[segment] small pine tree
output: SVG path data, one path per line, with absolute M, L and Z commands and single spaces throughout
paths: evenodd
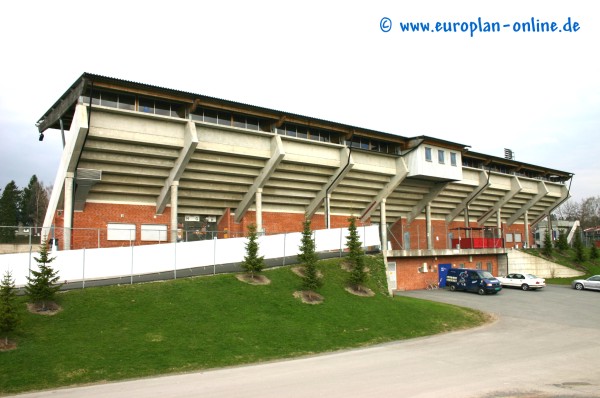
M 592 242 L 592 247 L 591 245 L 590 251 L 589 258 L 593 260 L 595 260 L 599 258 L 598 248 L 597 247 L 595 243 L 596 242 Z
M 585 256 L 584 249 L 579 229 L 575 232 L 575 237 L 573 245 L 575 250 L 575 261 L 580 262 L 580 263 L 585 261 Z
M 19 322 L 19 319 L 15 302 L 14 281 L 10 272 L 7 271 L 0 283 L 0 332 L 5 333 L 5 345 L 8 345 L 8 334 L 15 329 Z
M 552 255 L 552 242 L 549 231 L 546 231 L 544 238 L 544 246 L 542 249 L 542 254 L 546 256 L 547 257 L 551 257 Z
M 561 252 L 568 250 L 569 246 L 567 239 L 567 235 L 565 230 L 560 231 L 560 232 L 558 240 L 555 243 L 556 248 Z
M 367 276 L 365 269 L 364 253 L 362 249 L 362 244 L 359 239 L 356 224 L 356 219 L 352 216 L 349 220 L 349 234 L 346 245 L 349 250 L 347 260 L 351 267 L 350 278 L 349 276 L 348 283 L 352 289 L 358 290 L 366 282 Z
M 243 262 L 242 262 L 241 266 L 246 272 L 250 274 L 251 278 L 254 278 L 256 273 L 260 273 L 263 269 L 265 265 L 264 262 L 264 256 L 258 256 L 259 247 L 257 239 L 258 239 L 256 225 L 252 224 L 248 226 L 248 240 L 245 246 L 246 250 L 246 255 Z
M 318 278 L 316 265 L 318 260 L 318 256 L 315 252 L 315 243 L 312 237 L 311 223 L 310 220 L 305 220 L 303 224 L 303 230 L 300 251 L 298 255 L 298 260 L 304 265 L 304 273 L 302 290 L 315 291 L 321 286 L 321 280 Z
M 27 277 L 28 283 L 25 288 L 27 294 L 32 302 L 37 305 L 41 304 L 41 310 L 46 311 L 48 302 L 53 301 L 56 293 L 62 286 L 58 283 L 59 279 L 58 272 L 53 269 L 49 264 L 56 258 L 52 257 L 49 257 L 47 241 L 44 241 L 40 247 L 39 257 L 33 257 L 38 264 L 39 271 L 31 270 L 32 277 Z

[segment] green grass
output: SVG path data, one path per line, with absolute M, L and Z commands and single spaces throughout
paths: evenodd
M 548 260 L 561 265 L 580 271 L 585 272 L 584 276 L 573 277 L 569 278 L 546 278 L 546 283 L 553 284 L 570 285 L 574 279 L 579 279 L 586 278 L 590 276 L 600 274 L 600 259 L 590 260 L 589 257 L 589 247 L 585 251 L 586 260 L 583 262 L 579 262 L 575 261 L 575 250 L 569 249 L 561 252 L 556 249 L 554 249 L 550 258 L 546 257 L 541 253 L 541 249 L 525 249 L 524 251 L 528 253 Z
M 292 293 L 300 287 L 300 279 L 287 267 L 264 272 L 273 283 L 263 286 L 248 285 L 237 280 L 234 275 L 221 275 L 156 283 L 94 288 L 61 293 L 58 300 L 64 311 L 52 316 L 33 315 L 25 310 L 25 297 L 20 298 L 22 305 L 22 322 L 12 338 L 18 342 L 18 350 L 0 352 L 0 393 L 12 393 L 71 385 L 222 367 L 326 352 L 439 333 L 451 330 L 476 326 L 486 321 L 486 315 L 473 310 L 403 297 L 385 296 L 385 271 L 381 257 L 369 257 L 367 261 L 371 269 L 370 287 L 378 294 L 369 298 L 353 296 L 344 290 L 347 272 L 340 270 L 339 259 L 323 261 L 317 265 L 324 275 L 324 283 L 319 292 L 326 299 L 321 305 L 307 305 L 294 298 Z

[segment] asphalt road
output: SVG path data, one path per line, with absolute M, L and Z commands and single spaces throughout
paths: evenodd
M 218 370 L 80 387 L 28 394 L 20 397 L 111 397 L 115 398 L 158 397 L 170 398 L 195 397 L 385 397 L 463 397 L 467 398 L 514 397 L 600 397 L 600 292 L 573 290 L 567 287 L 550 286 L 540 291 L 526 291 L 506 289 L 496 295 L 488 296 L 443 290 L 406 292 L 405 296 L 435 300 L 479 309 L 496 315 L 497 321 L 482 327 L 424 338 L 385 344 L 374 347 L 249 366 L 227 368 Z

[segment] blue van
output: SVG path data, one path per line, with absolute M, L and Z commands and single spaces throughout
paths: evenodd
M 490 272 L 476 269 L 454 268 L 450 268 L 446 278 L 446 285 L 451 291 L 460 290 L 475 292 L 481 295 L 488 294 L 497 294 L 502 288 L 500 281 L 493 276 Z

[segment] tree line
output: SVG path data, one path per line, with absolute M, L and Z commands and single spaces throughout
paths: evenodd
M 579 220 L 581 228 L 585 230 L 586 229 L 592 227 L 600 226 L 600 196 L 584 198 L 578 202 L 573 199 L 569 199 L 554 212 L 554 215 L 558 220 L 573 221 Z
M 31 178 L 27 187 L 20 189 L 13 180 L 8 183 L 1 192 L 0 199 L 0 243 L 11 243 L 15 241 L 15 228 L 1 228 L 4 227 L 15 227 L 21 225 L 29 227 L 37 227 L 42 226 L 49 201 L 51 191 L 51 187 L 45 186 L 43 182 L 38 179 L 35 174 Z

